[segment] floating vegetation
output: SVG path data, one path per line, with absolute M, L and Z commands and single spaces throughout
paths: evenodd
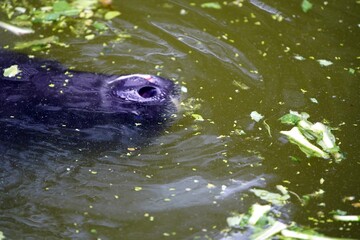
M 256 111 L 252 111 L 250 114 L 251 119 L 257 122 L 258 122 L 265 117 Z
M 337 162 L 339 162 L 344 159 L 344 155 L 340 151 L 340 149 L 336 142 L 335 136 L 331 132 L 331 128 L 323 123 L 317 122 L 314 124 L 307 120 L 310 116 L 306 113 L 299 113 L 295 111 L 290 111 L 290 113 L 283 116 L 280 119 L 281 122 L 288 125 L 295 125 L 292 129 L 288 131 L 282 131 L 280 132 L 288 138 L 291 143 L 298 145 L 301 151 L 305 153 L 307 157 L 318 157 L 328 159 L 331 157 Z
M 10 78 L 14 77 L 22 71 L 18 68 L 18 65 L 13 65 L 5 69 L 4 70 L 3 75 L 4 77 L 8 77 Z
M 306 0 L 303 0 L 301 4 L 301 9 L 302 7 L 303 12 L 307 13 L 308 11 L 312 9 L 313 5 L 310 1 Z
M 15 48 L 17 49 L 30 48 L 35 51 L 49 48 L 52 44 L 56 44 L 65 47 L 69 46 L 66 44 L 60 44 L 58 38 L 63 32 L 72 34 L 79 38 L 83 38 L 89 41 L 94 39 L 98 35 L 108 30 L 107 22 L 121 15 L 119 11 L 112 10 L 105 8 L 101 1 L 93 0 L 79 0 L 69 1 L 47 0 L 41 2 L 41 6 L 30 1 L 22 1 L 20 7 L 18 2 L 6 1 L 0 4 L 0 11 L 7 15 L 8 21 L 0 22 L 0 27 L 16 35 L 20 35 L 37 33 L 40 39 L 34 40 L 28 42 L 16 43 Z M 120 31 L 116 34 L 120 41 L 131 36 L 130 35 Z
M 248 239 L 256 240 L 279 239 L 297 239 L 320 240 L 344 240 L 349 238 L 334 238 L 325 236 L 310 228 L 303 227 L 294 222 L 288 224 L 278 220 L 279 216 L 278 212 L 273 211 L 273 206 L 269 204 L 267 205 L 261 205 L 257 203 L 252 205 L 247 213 L 234 213 L 226 219 L 229 228 L 224 230 L 223 232 L 226 237 L 231 237 L 225 239 L 232 239 L 231 236 L 238 236 L 237 233 L 251 233 Z M 357 218 L 357 222 L 360 216 L 355 216 L 350 218 L 353 219 Z
M 204 8 L 220 9 L 222 8 L 219 2 L 209 2 L 201 4 L 201 7 Z

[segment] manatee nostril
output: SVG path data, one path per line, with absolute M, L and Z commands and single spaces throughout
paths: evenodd
M 149 86 L 145 86 L 147 87 L 143 87 L 138 90 L 138 93 L 141 97 L 146 98 L 151 98 L 155 96 L 159 93 L 159 90 L 157 88 Z

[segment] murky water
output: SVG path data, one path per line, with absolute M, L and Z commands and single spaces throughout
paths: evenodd
M 339 209 L 355 215 L 360 213 L 358 205 L 360 196 L 359 180 L 360 90 L 359 74 L 360 24 L 358 17 L 360 6 L 355 0 L 319 2 L 307 13 L 302 12 L 299 1 L 244 1 L 243 6 L 222 3 L 222 10 L 202 8 L 201 1 L 114 1 L 114 7 L 123 14 L 109 23 L 113 31 L 89 41 L 61 34 L 61 41 L 71 44 L 69 48 L 54 47 L 48 56 L 76 69 L 114 74 L 137 73 L 160 74 L 177 81 L 189 90 L 184 98 L 194 98 L 202 107 L 194 112 L 201 115 L 206 121 L 197 121 L 190 116 L 179 116 L 175 123 L 160 136 L 154 136 L 150 143 L 131 153 L 115 147 L 93 154 L 73 149 L 62 148 L 53 143 L 37 142 L 28 145 L 1 143 L 0 182 L 0 229 L 8 239 L 159 239 L 163 238 L 180 239 L 210 236 L 220 238 L 220 231 L 226 227 L 226 218 L 233 212 L 246 212 L 253 203 L 261 201 L 248 190 L 256 186 L 276 193 L 275 186 L 281 184 L 299 196 L 325 190 L 323 197 L 314 199 L 304 207 L 293 194 L 289 204 L 279 209 L 283 221 L 295 221 L 300 225 L 314 227 L 320 232 L 333 237 L 360 237 L 358 223 L 333 222 L 330 212 Z M 288 128 L 277 120 L 290 110 L 304 111 L 310 114 L 312 122 L 327 120 L 331 126 L 340 129 L 335 132 L 347 157 L 342 163 L 336 164 L 322 159 L 308 158 L 295 146 L 289 143 L 278 133 Z M 249 117 L 252 110 L 261 113 L 270 127 L 271 136 L 262 122 L 256 123 Z M 5 45 L 23 39 L 1 31 L 1 44 Z M 117 30 L 125 30 L 133 37 L 121 42 L 113 41 Z M 331 61 L 332 65 L 325 67 L 318 64 L 320 59 Z M 297 156 L 301 162 L 291 162 L 290 156 Z M 236 130 L 244 130 L 245 135 L 235 135 Z

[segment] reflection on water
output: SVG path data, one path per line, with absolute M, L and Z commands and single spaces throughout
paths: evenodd
M 159 136 L 146 137 L 149 141 L 136 144 L 135 150 L 113 144 L 105 146 L 97 145 L 86 148 L 62 147 L 52 133 L 44 133 L 33 140 L 22 143 L 22 135 L 17 142 L 6 142 L 6 136 L 1 136 L 0 197 L 0 230 L 11 239 L 41 238 L 52 239 L 74 238 L 79 239 L 154 239 L 168 236 L 181 239 L 207 235 L 220 238 L 220 231 L 226 227 L 226 217 L 232 212 L 246 212 L 253 203 L 261 201 L 248 191 L 253 186 L 274 192 L 274 185 L 282 184 L 300 196 L 322 189 L 326 192 L 324 196 L 303 207 L 295 197 L 281 210 L 283 221 L 294 220 L 300 224 L 318 228 L 320 232 L 333 236 L 357 237 L 356 226 L 326 221 L 331 218 L 330 212 L 335 209 L 347 210 L 349 214 L 358 214 L 358 209 L 342 199 L 353 195 L 358 202 L 359 190 L 357 180 L 358 170 L 359 100 L 359 84 L 356 74 L 349 73 L 349 68 L 355 69 L 359 67 L 356 63 L 359 36 L 355 13 L 360 7 L 353 0 L 336 3 L 319 3 L 307 14 L 303 13 L 298 3 L 277 1 L 245 1 L 242 7 L 224 3 L 221 10 L 200 8 L 200 3 L 192 4 L 181 0 L 168 2 L 148 1 L 115 2 L 114 8 L 122 12 L 121 19 L 113 19 L 109 25 L 114 30 L 125 28 L 132 37 L 122 42 L 113 41 L 116 30 L 89 42 L 65 36 L 63 40 L 73 43 L 68 49 L 52 48 L 50 57 L 79 69 L 112 74 L 137 73 L 159 74 L 174 79 L 189 90 L 186 97 L 203 100 L 201 109 L 194 111 L 206 120 L 199 123 L 181 111 L 175 123 Z M 307 111 L 315 121 L 328 120 L 330 125 L 342 129 L 335 133 L 348 157 L 342 164 L 334 165 L 320 159 L 308 159 L 281 137 L 279 131 L 284 130 L 277 119 L 290 110 Z M 261 123 L 255 123 L 248 115 L 255 110 L 264 115 L 270 130 Z M 9 44 L 15 37 L 2 32 L 2 44 Z M 330 59 L 334 64 L 328 67 L 321 67 L 317 59 Z M 234 84 L 234 80 L 248 86 L 245 90 Z M 288 156 L 297 156 L 302 162 L 292 162 Z M 284 16 L 283 22 L 273 18 L 274 14 Z M 294 55 L 305 57 L 303 61 L 295 60 Z M 311 98 L 317 98 L 318 104 L 312 103 Z M 98 151 L 88 151 L 98 147 Z

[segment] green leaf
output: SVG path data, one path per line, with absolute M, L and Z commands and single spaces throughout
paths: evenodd
M 350 74 L 355 74 L 355 69 L 352 68 L 348 68 L 350 69 L 348 70 Z
M 308 117 L 309 119 L 309 114 L 305 112 L 297 113 L 299 112 L 295 111 L 290 110 L 289 113 L 290 114 L 286 114 L 279 119 L 283 124 L 294 125 L 298 124 L 301 120 L 307 121 Z
M 58 1 L 54 3 L 53 6 L 53 11 L 55 12 L 59 12 L 66 11 L 70 9 L 71 9 L 70 3 L 69 5 L 66 1 Z
M 305 11 L 305 13 L 308 12 L 311 8 L 312 10 L 313 5 L 310 1 L 306 0 L 303 0 L 301 6 L 301 7 L 304 13 Z
M 276 234 L 277 234 L 281 231 L 287 228 L 288 226 L 285 224 L 279 221 L 276 221 L 267 228 L 260 232 L 253 235 L 252 234 L 252 239 L 257 240 L 272 239 L 271 237 Z
M 98 2 L 97 0 L 74 0 L 72 3 L 72 5 L 76 7 L 78 9 L 94 9 L 96 6 Z
M 106 30 L 107 28 L 107 26 L 103 23 L 95 21 L 93 24 L 94 28 L 98 30 Z
M 54 12 L 43 15 L 42 19 L 40 20 L 45 21 L 55 21 L 59 19 L 60 17 L 60 13 L 54 13 L 56 12 L 52 13 Z
M 257 189 L 253 188 L 255 189 L 250 189 L 250 191 L 263 200 L 273 204 L 276 205 L 281 206 L 285 205 L 287 201 L 290 197 L 289 194 L 285 194 L 273 193 L 265 190 L 259 189 Z
M 94 34 L 88 34 L 90 35 L 86 35 L 85 38 L 87 40 L 92 40 L 96 37 L 95 36 Z
M 191 114 L 191 115 L 195 120 L 196 121 L 204 121 L 204 118 L 199 114 Z
M 6 77 L 10 77 L 10 78 L 14 77 L 22 71 L 18 68 L 18 65 L 13 65 L 5 69 L 4 70 L 3 76 Z
M 110 20 L 120 15 L 121 13 L 118 11 L 110 11 L 106 13 L 104 17 L 105 20 Z
M 35 40 L 27 42 L 20 42 L 15 44 L 14 49 L 22 49 L 34 46 L 42 46 L 53 43 L 57 43 L 58 41 L 58 37 L 56 36 L 51 36 L 49 37 L 37 40 Z
M 204 8 L 220 9 L 222 8 L 220 4 L 217 2 L 209 2 L 201 4 L 201 7 Z
M 306 155 L 308 157 L 312 157 L 312 156 L 316 157 L 320 157 L 325 159 L 329 159 L 329 155 L 325 152 L 308 141 L 300 131 L 298 127 L 294 127 L 289 131 L 280 131 L 280 133 L 286 135 L 291 143 L 297 144 L 301 151 L 303 151 Z
M 289 125 L 296 125 L 301 119 L 302 118 L 298 115 L 293 114 L 289 113 L 289 114 L 284 115 L 279 119 L 281 122 L 281 123 Z
M 226 220 L 229 227 L 239 227 L 243 225 L 246 225 L 246 221 L 244 220 L 247 220 L 247 216 L 246 218 L 245 214 L 238 214 L 240 215 L 235 215 L 227 218 Z
M 269 205 L 267 205 L 253 204 L 251 208 L 251 215 L 248 220 L 248 223 L 252 225 L 256 225 L 260 218 L 264 216 L 271 210 L 271 206 Z
M 65 1 L 57 1 L 59 2 L 55 2 L 53 6 L 53 13 L 65 16 L 75 16 L 79 14 L 80 13 L 80 9 L 78 9 L 75 5 L 75 7 L 71 5 Z

